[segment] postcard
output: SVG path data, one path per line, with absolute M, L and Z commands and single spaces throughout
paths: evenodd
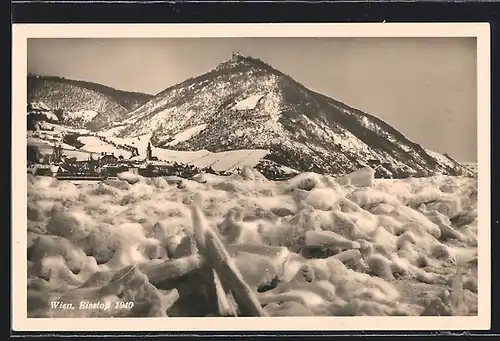
M 13 240 L 13 327 L 15 331 L 344 330 L 471 330 L 490 329 L 490 31 L 489 23 L 356 24 L 172 24 L 150 25 L 25 24 L 13 25 Z

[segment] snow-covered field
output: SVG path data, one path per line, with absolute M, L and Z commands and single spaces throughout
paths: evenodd
M 264 97 L 264 94 L 255 94 L 257 95 L 252 95 L 236 103 L 233 107 L 233 109 L 238 110 L 247 110 L 254 109 L 258 103 L 261 98 Z
M 197 265 L 196 246 L 192 243 L 193 227 L 190 210 L 195 196 L 201 197 L 201 209 L 210 226 L 222 240 L 245 281 L 270 316 L 455 315 L 477 315 L 477 179 L 442 176 L 399 180 L 373 180 L 373 170 L 367 168 L 337 179 L 312 173 L 303 173 L 288 181 L 278 182 L 269 181 L 253 169 L 245 168 L 242 174 L 223 177 L 202 174 L 189 181 L 159 178 L 147 179 L 128 173 L 120 174 L 120 179 L 76 184 L 45 177 L 28 176 L 28 317 L 138 316 L 208 316 L 202 286 L 203 280 L 190 273 L 179 279 L 161 279 L 162 271 L 153 269 L 169 259 L 185 271 Z M 75 303 L 83 300 L 109 302 L 111 308 L 106 310 L 64 310 L 50 309 L 48 301 Z M 125 309 L 123 302 L 133 301 L 135 306 Z
M 130 138 L 120 138 L 113 136 L 114 130 L 96 134 L 84 129 L 67 128 L 54 124 L 46 124 L 50 128 L 54 128 L 53 131 L 28 132 L 27 141 L 28 145 L 36 145 L 43 154 L 51 154 L 55 144 L 62 147 L 67 157 L 74 157 L 78 160 L 88 160 L 90 155 L 98 156 L 102 153 L 111 153 L 118 157 L 121 156 L 125 159 L 129 159 L 133 154 L 119 145 L 138 148 L 139 159 L 146 158 L 147 146 L 151 136 L 147 135 Z M 268 154 L 268 150 L 253 149 L 245 150 L 233 150 L 221 152 L 211 152 L 206 150 L 188 151 L 160 148 L 152 146 L 152 155 L 158 157 L 159 161 L 176 162 L 192 165 L 199 168 L 210 167 L 218 171 L 231 171 L 236 168 L 253 167 L 264 157 Z M 171 141 L 172 149 L 178 143 L 203 130 L 204 126 L 200 125 L 179 134 Z M 61 141 L 64 133 L 77 133 L 86 135 L 78 137 L 78 141 L 82 143 L 82 147 L 78 149 Z
M 98 154 L 105 153 L 113 153 L 117 157 L 121 156 L 127 159 L 131 157 L 132 153 L 126 150 L 121 149 L 113 146 L 105 142 L 100 140 L 97 136 L 80 136 L 77 140 L 83 144 L 83 147 L 81 149 L 89 152 Z
M 155 152 L 161 160 L 174 161 L 195 166 L 199 168 L 211 167 L 215 170 L 220 171 L 231 171 L 236 168 L 251 167 L 255 166 L 262 158 L 268 154 L 268 151 L 264 150 L 238 150 L 214 153 L 205 150 L 193 151 L 179 151 L 156 148 Z
M 168 146 L 173 146 L 181 142 L 186 141 L 195 136 L 205 129 L 206 129 L 206 124 L 201 124 L 203 125 L 198 125 L 188 129 L 180 133 L 175 135 L 173 140 L 168 143 Z

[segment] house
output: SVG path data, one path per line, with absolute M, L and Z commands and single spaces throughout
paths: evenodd
M 114 155 L 114 153 L 104 153 L 104 151 L 101 155 L 101 157 L 98 162 L 99 166 L 106 165 L 114 164 L 118 163 L 119 159 L 119 158 Z
M 43 167 L 37 167 L 35 171 L 35 175 L 38 176 L 51 176 L 53 175 L 50 169 L 51 168 Z
M 55 165 L 39 165 L 35 170 L 35 175 L 40 176 L 55 176 L 57 175 L 57 171 L 59 167 Z
M 64 167 L 60 166 L 59 166 L 57 170 L 57 175 L 71 175 L 73 172 Z

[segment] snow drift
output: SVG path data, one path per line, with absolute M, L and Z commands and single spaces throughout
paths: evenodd
M 75 184 L 51 178 L 28 176 L 28 317 L 97 317 L 209 316 L 213 314 L 205 303 L 211 299 L 198 286 L 203 275 L 190 271 L 203 265 L 197 253 L 190 208 L 196 197 L 200 206 L 200 219 L 220 237 L 245 281 L 269 316 L 458 315 L 476 315 L 477 309 L 477 179 L 443 176 L 397 180 L 375 180 L 370 167 L 338 179 L 314 173 L 302 173 L 287 181 L 275 182 L 266 179 L 254 169 L 246 168 L 241 174 L 224 177 L 201 174 L 190 180 L 169 181 L 163 178 L 145 178 L 129 173 L 120 175 L 119 179 L 93 183 Z M 83 300 L 105 302 L 111 309 L 83 309 L 65 310 L 51 309 L 49 302 L 57 301 L 77 304 Z M 177 269 L 176 280 L 160 278 L 166 260 Z M 133 307 L 125 307 L 125 302 L 134 301 Z

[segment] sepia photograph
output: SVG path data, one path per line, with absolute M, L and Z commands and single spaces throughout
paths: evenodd
M 471 319 L 488 313 L 489 282 L 488 249 L 489 211 L 489 178 L 489 103 L 480 103 L 479 39 L 473 35 L 394 35 L 344 34 L 314 35 L 302 34 L 253 35 L 223 36 L 197 27 L 198 34 L 148 35 L 95 35 L 44 34 L 23 37 L 25 60 L 15 60 L 26 73 L 13 76 L 24 94 L 15 99 L 17 127 L 27 145 L 18 145 L 17 177 L 26 179 L 18 194 L 24 207 L 15 227 L 25 271 L 14 286 L 23 288 L 24 302 L 17 302 L 19 313 L 29 320 L 93 319 L 190 318 L 224 321 L 228 318 L 265 317 L 272 326 L 274 317 L 331 318 L 322 324 L 335 328 L 337 318 L 408 317 L 442 317 Z M 397 318 L 379 328 L 397 329 Z M 394 24 L 393 34 L 404 32 Z M 213 32 L 225 32 L 228 28 L 220 27 Z

